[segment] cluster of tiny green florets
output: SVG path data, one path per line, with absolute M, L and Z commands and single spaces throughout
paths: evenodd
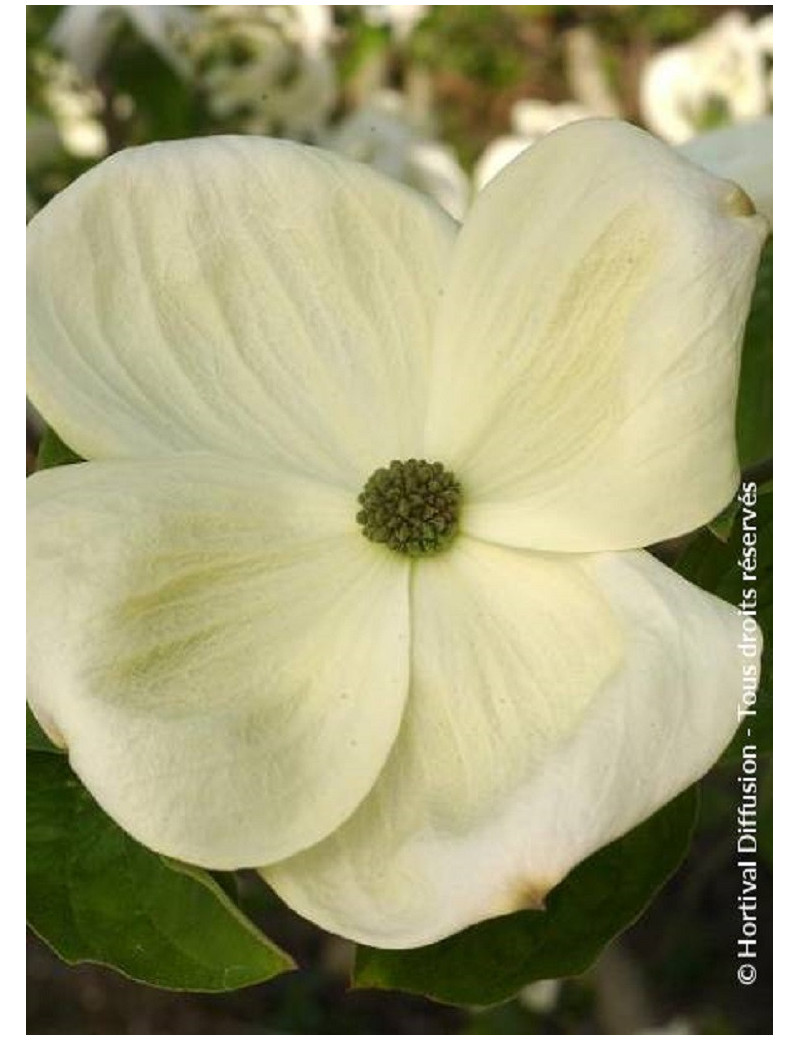
M 440 552 L 451 544 L 456 534 L 461 489 L 453 474 L 440 463 L 430 463 L 423 460 L 410 459 L 405 461 L 392 460 L 388 468 L 380 468 L 369 478 L 358 498 L 361 508 L 356 517 L 366 537 L 399 552 L 416 557 Z

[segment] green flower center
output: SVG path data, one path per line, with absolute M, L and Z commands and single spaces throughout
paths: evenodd
M 415 557 L 438 553 L 449 547 L 456 535 L 461 489 L 452 472 L 447 471 L 441 463 L 430 463 L 424 460 L 409 459 L 405 461 L 392 460 L 388 468 L 380 468 L 371 475 L 357 499 L 361 507 L 356 517 L 366 537 L 395 551 Z

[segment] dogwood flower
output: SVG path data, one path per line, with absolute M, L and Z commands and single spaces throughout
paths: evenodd
M 686 43 L 665 49 L 649 61 L 642 75 L 640 103 L 644 120 L 648 127 L 671 143 L 682 144 L 700 132 L 724 123 L 758 118 L 768 113 L 771 93 L 766 58 L 765 30 L 759 25 L 751 25 L 740 11 L 724 14 L 710 27 Z
M 402 4 L 397 5 L 361 5 L 365 19 L 370 24 L 380 26 L 389 26 L 392 34 L 399 42 L 404 42 L 409 38 L 417 24 L 427 15 L 430 5 Z
M 43 83 L 42 96 L 47 115 L 34 117 L 33 123 L 29 125 L 27 165 L 30 170 L 46 164 L 65 152 L 80 158 L 98 158 L 107 154 L 108 148 L 107 136 L 101 120 L 103 101 L 100 92 L 80 80 L 74 68 L 67 62 L 40 51 L 33 55 L 34 66 Z
M 211 111 L 220 119 L 232 119 L 248 133 L 280 132 L 283 136 L 305 140 L 318 140 L 327 124 L 337 100 L 336 69 L 329 51 L 333 30 L 332 9 L 327 5 L 214 5 L 204 9 L 186 45 L 200 84 L 207 96 Z
M 427 944 L 487 917 L 537 905 L 577 862 L 646 818 L 710 767 L 735 731 L 741 668 L 738 611 L 694 587 L 637 547 L 695 528 L 732 499 L 739 481 L 733 419 L 741 338 L 765 225 L 738 186 L 712 178 L 639 129 L 602 119 L 574 124 L 547 136 L 501 174 L 479 197 L 462 229 L 432 203 L 356 162 L 289 142 L 235 137 L 150 145 L 117 154 L 80 178 L 36 216 L 29 227 L 30 397 L 70 445 L 90 462 L 35 474 L 30 483 L 30 704 L 100 805 L 135 838 L 161 853 L 213 869 L 256 867 L 291 907 L 330 931 L 381 947 Z
M 349 115 L 327 134 L 324 140 L 326 147 L 358 161 L 368 163 L 377 170 L 433 198 L 444 210 L 457 219 L 461 219 L 467 209 L 470 193 L 469 181 L 452 149 L 427 135 L 424 126 L 412 117 L 404 97 L 396 91 L 382 90 L 375 92 L 366 103 Z
M 598 116 L 619 117 L 621 111 L 620 102 L 610 82 L 607 58 L 604 54 L 597 36 L 589 26 L 580 25 L 565 31 L 563 38 L 565 53 L 565 70 L 567 82 L 572 96 L 588 111 Z
M 127 17 L 140 36 L 152 46 L 179 76 L 186 77 L 190 71 L 185 59 L 176 46 L 175 39 L 191 30 L 195 15 L 186 6 L 118 5 L 66 5 L 54 25 L 51 34 L 52 43 L 68 57 L 86 80 L 92 80 L 105 58 L 115 36 Z

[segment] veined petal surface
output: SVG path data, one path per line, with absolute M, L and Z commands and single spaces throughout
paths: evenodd
M 150 145 L 121 152 L 80 178 L 37 215 L 29 227 L 29 395 L 71 448 L 87 458 L 143 457 L 193 449 L 266 459 L 282 467 L 358 490 L 371 471 L 391 458 L 418 456 L 426 401 L 432 321 L 456 225 L 433 204 L 356 162 L 289 142 L 257 138 L 217 137 Z
M 412 689 L 401 732 L 385 772 L 365 803 L 339 832 L 306 854 L 265 870 L 265 877 L 297 911 L 340 934 L 380 946 L 424 944 L 493 912 L 492 896 L 487 897 L 487 875 L 504 891 L 507 848 L 484 842 L 483 829 L 574 732 L 602 684 L 621 662 L 620 632 L 613 614 L 576 564 L 461 538 L 448 552 L 414 567 L 412 583 Z
M 73 768 L 108 814 L 139 841 L 158 852 L 210 868 L 233 869 L 282 858 L 324 837 L 349 815 L 374 784 L 397 733 L 407 695 L 409 664 L 408 564 L 400 558 L 370 545 L 355 529 L 352 504 L 344 493 L 294 478 L 279 477 L 247 461 L 196 455 L 157 460 L 92 462 L 39 473 L 29 480 L 29 703 L 50 738 L 67 747 Z
M 324 928 L 376 947 L 399 948 L 428 944 L 488 917 L 542 904 L 548 891 L 585 857 L 632 828 L 708 770 L 735 731 L 741 679 L 740 621 L 734 608 L 693 587 L 643 552 L 585 556 L 531 556 L 462 539 L 442 568 L 423 566 L 414 572 L 412 685 L 407 713 L 396 746 L 375 789 L 344 826 L 319 845 L 261 872 L 289 905 Z
M 555 551 L 589 551 L 638 547 L 685 532 L 712 518 L 734 495 L 738 478 L 734 423 L 741 340 L 765 225 L 737 186 L 711 177 L 644 132 L 616 121 L 588 120 L 554 131 L 504 170 L 479 196 L 460 235 L 437 328 L 425 451 L 458 472 L 467 496 L 461 527 L 473 535 L 507 544 Z

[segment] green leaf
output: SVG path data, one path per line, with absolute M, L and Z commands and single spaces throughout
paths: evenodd
M 231 990 L 263 981 L 293 968 L 292 960 L 272 944 L 241 914 L 212 878 L 204 870 L 168 860 L 144 848 L 128 836 L 102 812 L 71 771 L 65 757 L 47 753 L 28 752 L 28 872 L 27 883 L 29 922 L 35 931 L 68 963 L 90 961 L 107 965 L 136 980 L 171 989 L 206 991 Z
M 727 540 L 723 543 L 710 531 L 704 530 L 693 540 L 677 561 L 675 569 L 693 583 L 735 605 L 756 609 L 756 617 L 764 637 L 760 682 L 755 715 L 744 720 L 744 728 L 731 744 L 723 756 L 723 762 L 739 760 L 743 732 L 748 743 L 756 743 L 759 754 L 770 753 L 772 745 L 772 492 L 762 487 L 757 489 L 755 505 L 747 505 L 748 497 L 741 493 L 737 500 L 738 510 Z M 743 549 L 750 553 L 755 548 L 756 568 L 754 582 L 745 578 L 745 571 L 740 564 L 744 557 Z M 755 546 L 744 546 L 743 541 L 745 526 L 749 538 L 755 537 Z M 748 482 L 751 489 L 757 488 L 754 482 Z
M 707 527 L 718 540 L 724 542 L 728 541 L 734 529 L 740 506 L 738 500 L 734 499 L 712 520 L 708 523 Z
M 411 950 L 382 950 L 358 947 L 354 975 L 355 986 L 400 989 L 456 1004 L 489 1005 L 509 998 L 525 985 L 537 980 L 581 974 L 590 966 L 608 942 L 636 918 L 680 863 L 686 852 L 696 816 L 696 791 L 692 787 L 634 830 L 580 864 L 549 894 L 545 911 L 524 911 L 484 922 L 433 945 Z
M 29 707 L 26 703 L 26 749 L 34 751 L 42 751 L 50 753 L 63 754 L 63 750 L 59 748 L 51 742 L 39 725 Z
M 772 238 L 765 246 L 757 276 L 756 283 L 744 340 L 737 411 L 737 441 L 741 468 L 747 468 L 772 456 L 772 351 L 773 329 L 772 302 Z
M 41 439 L 37 460 L 37 469 L 40 470 L 86 461 L 77 454 L 63 442 L 53 428 L 47 427 Z

